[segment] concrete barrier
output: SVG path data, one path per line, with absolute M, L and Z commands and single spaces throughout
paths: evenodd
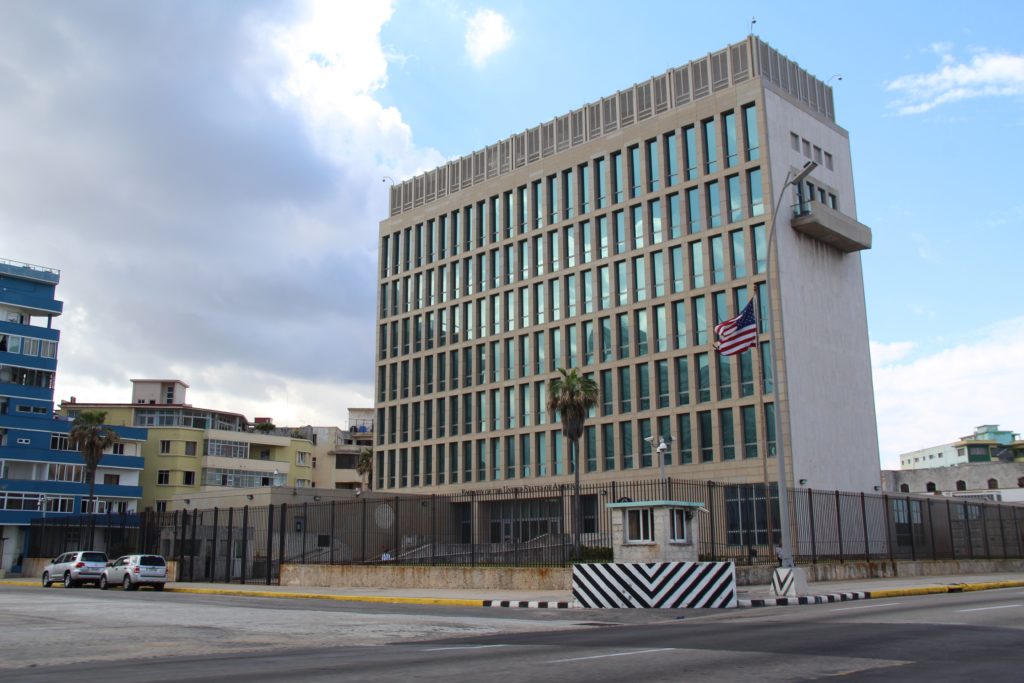
M 303 586 L 380 588 L 399 587 L 403 588 L 496 590 L 519 591 L 570 591 L 572 586 L 572 567 L 438 567 L 377 564 L 371 565 L 306 565 L 286 564 L 281 567 L 281 586 Z
M 964 560 L 873 561 L 853 561 L 841 563 L 817 564 L 799 564 L 806 570 L 808 583 L 818 582 L 884 578 L 897 578 L 981 574 L 1024 571 L 1024 559 L 986 559 Z M 737 566 L 737 585 L 770 585 L 774 566 Z

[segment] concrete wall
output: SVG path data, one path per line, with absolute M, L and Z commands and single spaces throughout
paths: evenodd
M 308 586 L 376 588 L 400 587 L 405 588 L 444 588 L 543 591 L 572 590 L 572 567 L 495 568 L 487 567 L 428 567 L 393 565 L 286 565 L 281 568 L 281 586 Z
M 883 578 L 964 575 L 964 581 L 969 581 L 969 574 L 980 574 L 1024 571 L 1024 559 L 992 560 L 885 561 L 873 562 L 858 561 L 834 564 L 800 565 L 806 570 L 808 582 L 817 582 Z M 770 585 L 775 566 L 737 566 L 737 585 Z

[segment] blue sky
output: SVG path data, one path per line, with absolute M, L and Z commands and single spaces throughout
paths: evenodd
M 834 87 L 838 123 L 850 131 L 859 218 L 874 230 L 874 246 L 863 258 L 883 467 L 895 467 L 897 453 L 957 439 L 985 422 L 1024 432 L 1017 394 L 1024 374 L 1024 310 L 1019 302 L 1016 266 L 1024 249 L 1024 198 L 1018 190 L 1024 126 L 1024 8 L 1007 2 L 806 4 L 644 2 L 274 2 L 7 2 L 0 31 L 0 148 L 8 162 L 0 173 L 0 257 L 60 268 L 65 309 L 57 398 L 127 401 L 130 378 L 175 376 L 191 383 L 193 404 L 273 417 L 280 424 L 345 424 L 346 408 L 372 405 L 376 225 L 386 212 L 385 176 L 404 179 L 743 38 L 755 16 L 754 33 Z

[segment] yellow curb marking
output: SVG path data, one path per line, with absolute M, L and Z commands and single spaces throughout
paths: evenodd
M 483 607 L 484 600 L 477 600 L 446 598 L 431 598 L 380 596 L 362 596 L 288 592 L 266 591 L 254 591 L 231 589 L 219 589 L 168 587 L 167 591 L 174 592 L 219 595 L 309 599 L 379 603 L 468 606 Z

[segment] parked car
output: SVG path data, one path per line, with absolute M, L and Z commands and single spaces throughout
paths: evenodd
M 75 551 L 62 554 L 43 568 L 42 585 L 49 588 L 54 582 L 63 582 L 64 587 L 69 588 L 76 587 L 85 583 L 99 583 L 101 575 L 107 564 L 107 557 L 104 552 L 90 551 Z
M 162 590 L 167 580 L 167 568 L 165 559 L 159 555 L 141 554 L 123 556 L 107 564 L 99 576 L 99 587 L 104 590 L 113 585 L 122 585 L 125 590 L 135 590 L 144 585 L 152 586 L 156 590 Z

